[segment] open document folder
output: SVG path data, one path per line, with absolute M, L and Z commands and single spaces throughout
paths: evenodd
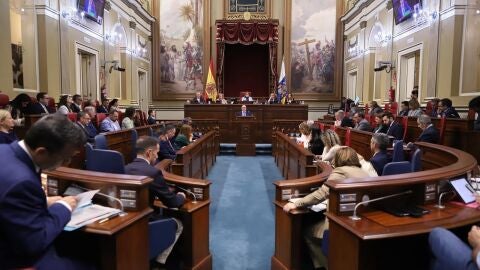
M 117 215 L 121 211 L 118 209 L 102 206 L 96 204 L 92 204 L 92 197 L 100 190 L 93 190 L 85 192 L 76 195 L 77 201 L 77 207 L 72 213 L 70 222 L 65 226 L 64 231 L 72 231 L 76 229 L 80 228 L 86 225 L 102 219 L 107 218 L 113 215 Z

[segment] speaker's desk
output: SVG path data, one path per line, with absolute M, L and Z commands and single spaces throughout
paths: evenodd
M 308 120 L 308 105 L 296 104 L 290 104 L 286 105 L 278 104 L 247 104 L 247 110 L 251 112 L 255 118 L 257 129 L 253 136 L 252 140 L 256 143 L 271 143 L 273 123 L 277 119 Z M 221 143 L 238 143 L 239 136 L 236 120 L 236 114 L 241 111 L 242 104 L 184 104 L 184 111 L 185 117 L 192 117 L 194 124 L 196 119 L 210 119 L 218 121 L 220 136 Z

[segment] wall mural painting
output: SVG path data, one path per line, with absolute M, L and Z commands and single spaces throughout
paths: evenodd
M 160 51 L 161 93 L 167 93 L 180 94 L 191 93 L 202 90 L 204 86 L 203 77 L 204 70 L 202 66 L 204 62 L 203 47 L 204 47 L 203 38 L 203 8 L 204 0 L 179 0 L 175 1 L 160 1 Z
M 23 57 L 22 46 L 20 45 L 15 44 L 11 44 L 12 52 L 12 58 L 13 80 L 13 87 L 16 88 L 23 89 L 24 87 L 23 74 Z
M 310 0 L 292 0 L 291 46 L 290 71 L 291 80 L 290 87 L 293 92 L 309 93 L 316 94 L 333 93 L 334 89 L 335 45 L 336 7 L 336 0 L 330 0 L 314 1 Z

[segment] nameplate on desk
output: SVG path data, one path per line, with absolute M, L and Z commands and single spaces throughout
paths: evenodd
M 121 199 L 122 205 L 123 203 L 124 208 L 136 208 L 136 200 L 125 199 Z
M 350 193 L 352 194 L 340 194 L 340 202 L 356 202 L 356 194 L 354 193 Z
M 126 199 L 136 199 L 136 191 L 134 190 L 122 190 L 124 189 L 120 190 L 120 197 Z
M 349 212 L 354 211 L 354 209 L 356 204 L 354 203 L 346 203 L 338 205 L 340 206 L 340 212 Z

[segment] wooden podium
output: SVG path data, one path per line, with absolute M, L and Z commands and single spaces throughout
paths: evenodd
M 256 153 L 255 148 L 255 143 L 257 135 L 256 136 L 257 126 L 257 122 L 255 116 L 237 116 L 234 123 L 236 127 L 236 133 L 238 136 L 236 141 L 237 143 L 236 150 L 236 154 L 240 156 L 255 156 Z

